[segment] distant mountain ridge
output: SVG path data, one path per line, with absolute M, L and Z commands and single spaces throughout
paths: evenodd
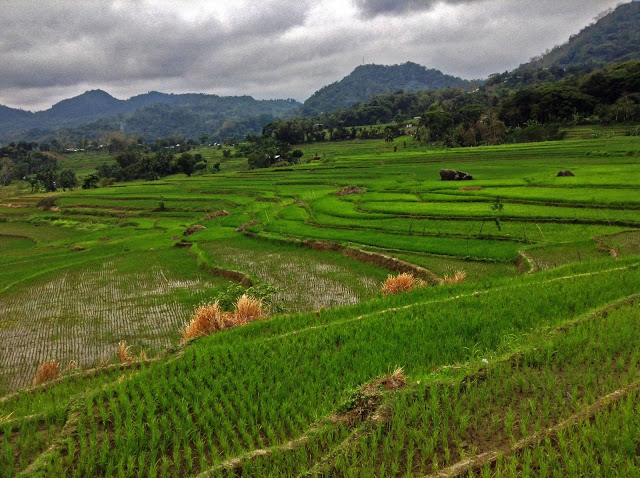
M 313 116 L 323 112 L 327 113 L 340 108 L 345 108 L 359 102 L 366 102 L 376 95 L 402 90 L 413 92 L 423 90 L 437 90 L 452 87 L 466 88 L 470 86 L 473 82 L 445 74 L 435 69 L 429 69 L 416 63 L 408 62 L 403 64 L 389 66 L 372 64 L 359 66 L 350 74 L 339 81 L 323 87 L 306 100 L 300 110 L 303 116 Z
M 566 68 L 577 65 L 592 64 L 595 68 L 636 59 L 640 59 L 640 1 L 635 0 L 630 3 L 619 4 L 616 8 L 600 18 L 594 23 L 586 27 L 577 34 L 572 36 L 569 41 L 536 58 L 520 66 L 520 69 L 527 68 L 548 68 L 555 67 Z
M 126 100 L 120 100 L 101 90 L 90 90 L 78 96 L 60 101 L 47 110 L 35 112 L 20 110 L 0 105 L 0 138 L 7 140 L 20 140 L 33 141 L 45 139 L 55 131 L 62 131 L 73 139 L 77 136 L 94 137 L 110 129 L 120 129 L 130 134 L 145 136 L 148 140 L 181 133 L 186 137 L 194 138 L 201 134 L 207 134 L 213 139 L 221 139 L 226 131 L 236 131 L 234 125 L 252 125 L 251 132 L 259 131 L 261 127 L 256 127 L 255 117 L 267 122 L 278 116 L 284 116 L 301 104 L 293 100 L 257 100 L 249 96 L 235 96 L 225 97 L 207 94 L 168 94 L 154 91 L 132 97 Z M 159 116 L 158 107 L 163 112 Z

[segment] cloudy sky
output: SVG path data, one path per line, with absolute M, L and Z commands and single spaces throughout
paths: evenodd
M 201 92 L 228 95 L 250 94 L 256 98 L 294 98 L 301 101 L 323 86 L 341 79 L 361 63 L 396 64 L 411 61 L 468 79 L 479 78 L 513 68 L 559 43 L 563 43 L 605 9 L 616 6 L 619 0 L 210 0 L 0 0 L 0 104 L 31 110 L 45 109 L 58 101 L 98 87 L 121 99 L 153 90 L 168 92 Z

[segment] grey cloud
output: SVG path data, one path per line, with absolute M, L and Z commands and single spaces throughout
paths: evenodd
M 27 12 L 16 8 L 17 4 L 10 4 L 14 9 L 0 18 L 0 29 L 3 37 L 0 43 L 0 55 L 5 73 L 0 78 L 0 88 L 19 87 L 46 87 L 63 84 L 72 85 L 80 82 L 147 79 L 188 75 L 191 70 L 224 63 L 227 58 L 248 44 L 255 48 L 261 43 L 268 44 L 290 29 L 303 23 L 308 9 L 306 2 L 292 1 L 278 2 L 275 9 L 269 1 L 252 8 L 252 15 L 233 25 L 226 25 L 214 18 L 192 23 L 183 21 L 170 14 L 150 16 L 135 2 L 126 3 L 121 9 L 114 9 L 111 2 L 101 1 L 85 2 L 80 6 L 71 2 L 38 2 L 37 15 L 33 4 L 25 3 Z M 28 18 L 32 20 L 15 22 L 15 18 Z
M 365 18 L 373 18 L 380 15 L 398 16 L 430 10 L 439 4 L 446 4 L 455 5 L 483 1 L 485 0 L 355 0 L 356 5 Z
M 248 94 L 258 98 L 293 98 L 304 100 L 319 88 L 342 78 L 365 59 L 366 63 L 396 64 L 411 61 L 466 78 L 485 77 L 491 73 L 512 68 L 558 43 L 562 42 L 589 22 L 599 12 L 616 4 L 617 0 L 591 0 L 577 8 L 575 3 L 552 0 L 470 0 L 386 2 L 382 0 L 354 0 L 350 3 L 343 0 L 236 0 L 228 17 L 212 15 L 194 19 L 180 17 L 175 11 L 190 3 L 174 0 L 87 0 L 80 2 L 45 0 L 0 0 L 3 11 L 0 21 L 0 104 L 31 109 L 42 109 L 61 99 L 79 94 L 88 89 L 101 88 L 121 98 L 154 90 L 170 92 L 202 92 L 229 95 Z M 160 1 L 169 8 L 157 8 Z

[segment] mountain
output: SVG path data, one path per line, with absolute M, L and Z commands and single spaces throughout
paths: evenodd
M 358 102 L 366 102 L 376 95 L 401 90 L 412 92 L 423 90 L 437 90 L 452 87 L 468 87 L 472 82 L 456 77 L 447 75 L 436 69 L 430 69 L 412 62 L 389 66 L 371 64 L 359 66 L 350 74 L 341 80 L 320 89 L 304 102 L 300 112 L 305 116 L 312 116 L 324 112 L 326 113 L 338 109 L 348 107 Z
M 124 100 L 120 100 L 101 90 L 92 90 L 75 97 L 63 100 L 44 111 L 31 112 L 0 106 L 0 138 L 5 141 L 47 141 L 58 135 L 71 141 L 85 137 L 90 139 L 97 138 L 109 131 L 120 130 L 132 135 L 143 136 L 149 140 L 182 133 L 187 138 L 196 138 L 203 133 L 209 135 L 211 140 L 219 140 L 232 135 L 240 138 L 249 133 L 258 133 L 264 124 L 277 118 L 286 116 L 301 104 L 293 100 L 257 100 L 249 96 L 226 97 L 206 94 L 167 94 L 154 91 Z
M 59 120 L 71 123 L 78 124 L 88 121 L 92 121 L 101 116 L 111 116 L 123 113 L 126 109 L 126 101 L 117 99 L 102 90 L 91 90 L 72 98 L 63 100 L 56 104 L 46 111 L 36 113 L 37 116 L 46 120 Z
M 34 114 L 32 112 L 12 108 L 0 105 L 0 124 L 5 123 L 10 123 L 18 121 L 18 122 L 26 120 Z
M 597 21 L 570 38 L 568 42 L 555 48 L 541 56 L 533 59 L 528 63 L 520 66 L 523 68 L 549 68 L 554 67 L 567 68 L 579 65 L 590 64 L 595 68 L 640 58 L 640 1 L 636 0 L 630 3 L 621 4 L 616 8 L 601 15 Z

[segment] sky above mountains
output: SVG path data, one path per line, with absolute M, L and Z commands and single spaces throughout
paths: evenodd
M 226 95 L 250 95 L 256 98 L 293 98 L 303 101 L 319 88 L 342 78 L 362 63 L 393 64 L 411 61 L 471 80 L 513 68 L 557 44 L 562 44 L 607 8 L 615 7 L 619 0 L 259 0 L 56 0 L 0 0 L 2 11 L 0 18 L 0 104 L 31 110 L 45 109 L 58 101 L 98 87 L 121 99 L 153 90 L 176 93 L 199 92 Z

